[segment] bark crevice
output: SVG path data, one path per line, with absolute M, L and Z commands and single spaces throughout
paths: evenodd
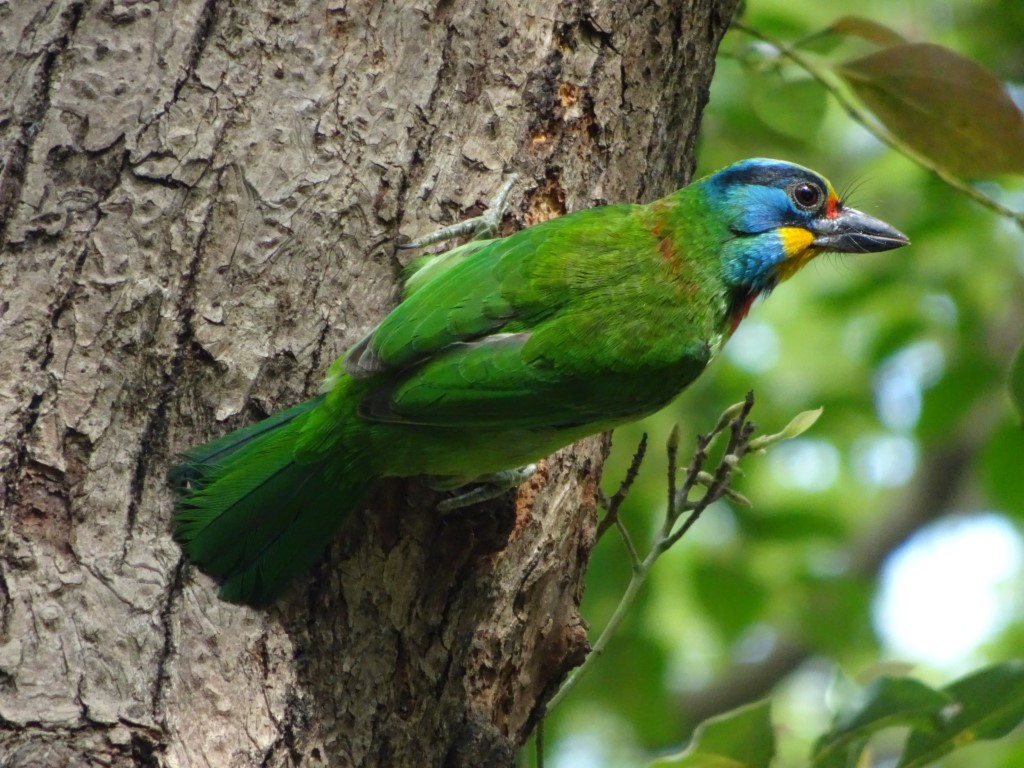
M 51 84 L 59 59 L 71 43 L 82 16 L 84 3 L 75 1 L 60 13 L 60 27 L 55 36 L 42 47 L 41 60 L 27 94 L 19 94 L 18 102 L 14 106 L 16 112 L 20 112 L 18 122 L 21 128 L 8 149 L 0 175 L 0 250 L 6 245 L 7 225 L 20 198 L 27 170 L 28 157 L 39 131 L 39 124 L 49 112 L 51 101 Z M 14 55 L 20 58 L 24 55 L 19 49 Z M 14 44 L 20 47 L 21 41 L 15 37 Z

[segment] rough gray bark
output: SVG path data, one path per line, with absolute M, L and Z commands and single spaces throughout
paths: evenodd
M 396 299 L 396 240 L 475 213 L 510 170 L 522 175 L 511 202 L 516 226 L 605 201 L 651 200 L 686 181 L 716 49 L 734 1 L 624 5 L 617 0 L 494 2 L 277 2 L 17 0 L 0 5 L 0 82 L 11 103 L 0 105 L 0 531 L 0 764 L 428 766 L 509 765 L 549 695 L 586 650 L 585 628 L 576 610 L 594 530 L 594 497 L 604 446 L 597 438 L 556 454 L 512 504 L 438 521 L 433 496 L 419 481 L 386 484 L 335 541 L 327 558 L 278 605 L 265 613 L 220 603 L 210 582 L 185 566 L 168 532 L 173 502 L 163 477 L 175 453 L 313 393 L 327 364 L 383 316 Z

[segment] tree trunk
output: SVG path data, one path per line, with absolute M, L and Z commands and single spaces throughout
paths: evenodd
M 596 486 L 605 444 L 594 438 L 554 455 L 518 494 L 479 512 L 440 517 L 423 481 L 387 483 L 339 534 L 322 564 L 264 613 L 218 601 L 213 583 L 186 566 L 168 531 L 174 502 L 164 476 L 176 453 L 313 394 L 327 365 L 385 315 L 396 299 L 397 240 L 475 214 L 510 171 L 520 172 L 509 228 L 607 201 L 651 200 L 686 182 L 717 45 L 734 7 L 733 0 L 624 5 L 618 0 L 493 2 L 174 2 L 15 0 L 0 7 L 0 81 L 14 103 L 0 107 L 0 480 L 0 765 L 160 765 L 503 766 L 535 725 L 545 701 L 587 650 L 585 627 L 577 611 L 593 535 Z

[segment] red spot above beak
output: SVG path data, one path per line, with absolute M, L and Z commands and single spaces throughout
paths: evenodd
M 830 195 L 827 201 L 825 214 L 827 218 L 832 219 L 837 217 L 842 207 L 842 204 L 836 196 Z

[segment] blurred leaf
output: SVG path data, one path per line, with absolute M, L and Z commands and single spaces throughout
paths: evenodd
M 708 617 L 730 641 L 757 619 L 765 604 L 765 589 L 753 576 L 744 562 L 707 556 L 693 566 L 692 586 L 696 596 Z
M 962 349 L 963 356 L 945 371 L 941 379 L 930 389 L 924 393 L 918 433 L 923 440 L 946 440 L 980 399 L 991 396 L 994 381 L 998 381 L 998 367 L 986 357 L 982 357 L 984 350 L 976 347 Z
M 755 114 L 768 126 L 781 134 L 805 140 L 819 131 L 827 111 L 828 97 L 824 89 L 813 80 L 807 79 L 779 82 L 775 79 L 770 80 L 764 77 L 751 84 L 752 96 L 751 101 Z
M 848 533 L 847 527 L 833 516 L 811 511 L 774 511 L 770 514 L 761 514 L 739 510 L 733 511 L 743 532 L 750 537 L 764 541 L 797 541 L 818 538 L 830 540 L 838 540 Z
M 746 768 L 747 764 L 722 755 L 702 753 L 698 752 L 690 755 L 682 756 L 671 762 L 667 757 L 650 764 L 659 768 L 666 765 L 670 768 Z
M 750 451 L 761 450 L 781 441 L 796 438 L 811 428 L 817 421 L 823 412 L 823 406 L 815 409 L 802 412 L 793 417 L 787 425 L 778 433 L 757 437 L 750 441 L 749 446 Z
M 981 177 L 1010 173 L 1024 173 L 1024 116 L 1011 99 L 1000 81 L 979 64 L 941 46 L 925 43 L 896 45 L 838 65 L 836 70 L 864 102 L 891 131 L 918 151 L 956 173 L 968 177 Z
M 905 317 L 899 316 L 885 317 L 885 324 L 877 333 L 871 344 L 870 351 L 870 360 L 876 364 L 925 335 L 929 329 L 928 325 L 918 312 L 911 316 Z M 898 310 L 894 306 L 893 315 Z
M 796 415 L 780 433 L 783 439 L 792 439 L 802 434 L 811 428 L 817 422 L 824 409 L 820 407 L 815 409 L 802 412 Z
M 858 37 L 881 46 L 891 46 L 900 44 L 905 42 L 905 38 L 894 30 L 876 21 L 858 16 L 845 16 L 836 21 L 827 28 L 826 32 L 838 35 Z
M 873 586 L 865 580 L 849 576 L 828 578 L 805 576 L 806 593 L 798 605 L 802 616 L 803 638 L 818 651 L 824 653 L 841 653 L 852 645 L 868 649 L 876 642 L 871 624 L 864 619 L 870 612 Z
M 1024 427 L 1024 344 L 1017 351 L 1014 357 L 1009 370 L 1008 381 L 1010 395 L 1018 412 L 1019 419 Z
M 629 713 L 636 738 L 644 744 L 665 744 L 678 737 L 676 720 L 668 716 L 676 700 L 673 694 L 666 690 L 662 682 L 668 674 L 664 648 L 656 639 L 642 633 L 642 628 L 635 625 L 621 627 L 627 631 L 615 637 L 609 654 L 628 653 L 628 663 L 622 662 L 622 657 L 616 656 L 612 663 L 596 664 L 593 674 L 582 681 L 575 694 L 591 705 L 599 705 L 607 711 L 619 711 Z
M 865 690 L 860 706 L 840 716 L 832 730 L 820 737 L 813 750 L 812 765 L 816 768 L 842 768 L 855 764 L 869 736 L 882 729 L 895 726 L 918 726 L 929 727 L 932 720 L 941 710 L 952 702 L 951 697 L 911 678 L 881 677 L 872 682 Z
M 654 761 L 650 766 L 658 768 L 768 768 L 775 753 L 775 736 L 771 720 L 771 704 L 767 700 L 744 706 L 724 714 L 707 720 L 697 727 L 689 744 L 683 752 Z
M 864 689 L 876 680 L 884 677 L 907 678 L 913 673 L 916 665 L 907 661 L 883 660 L 874 663 L 857 672 L 853 679 L 853 683 Z
M 905 749 L 897 768 L 919 768 L 929 765 L 950 752 L 979 740 L 997 739 L 1006 735 L 1024 720 L 1024 662 L 1014 661 L 985 668 L 953 683 L 943 690 L 957 702 L 948 709 L 948 719 L 936 730 L 928 732 L 913 731 L 908 739 Z
M 1016 424 L 1006 421 L 994 430 L 986 442 L 979 457 L 980 464 L 979 473 L 989 501 L 1000 511 L 1015 516 L 1019 519 L 1024 518 L 1024 471 L 1022 471 L 1022 456 L 1024 456 L 1024 433 Z

